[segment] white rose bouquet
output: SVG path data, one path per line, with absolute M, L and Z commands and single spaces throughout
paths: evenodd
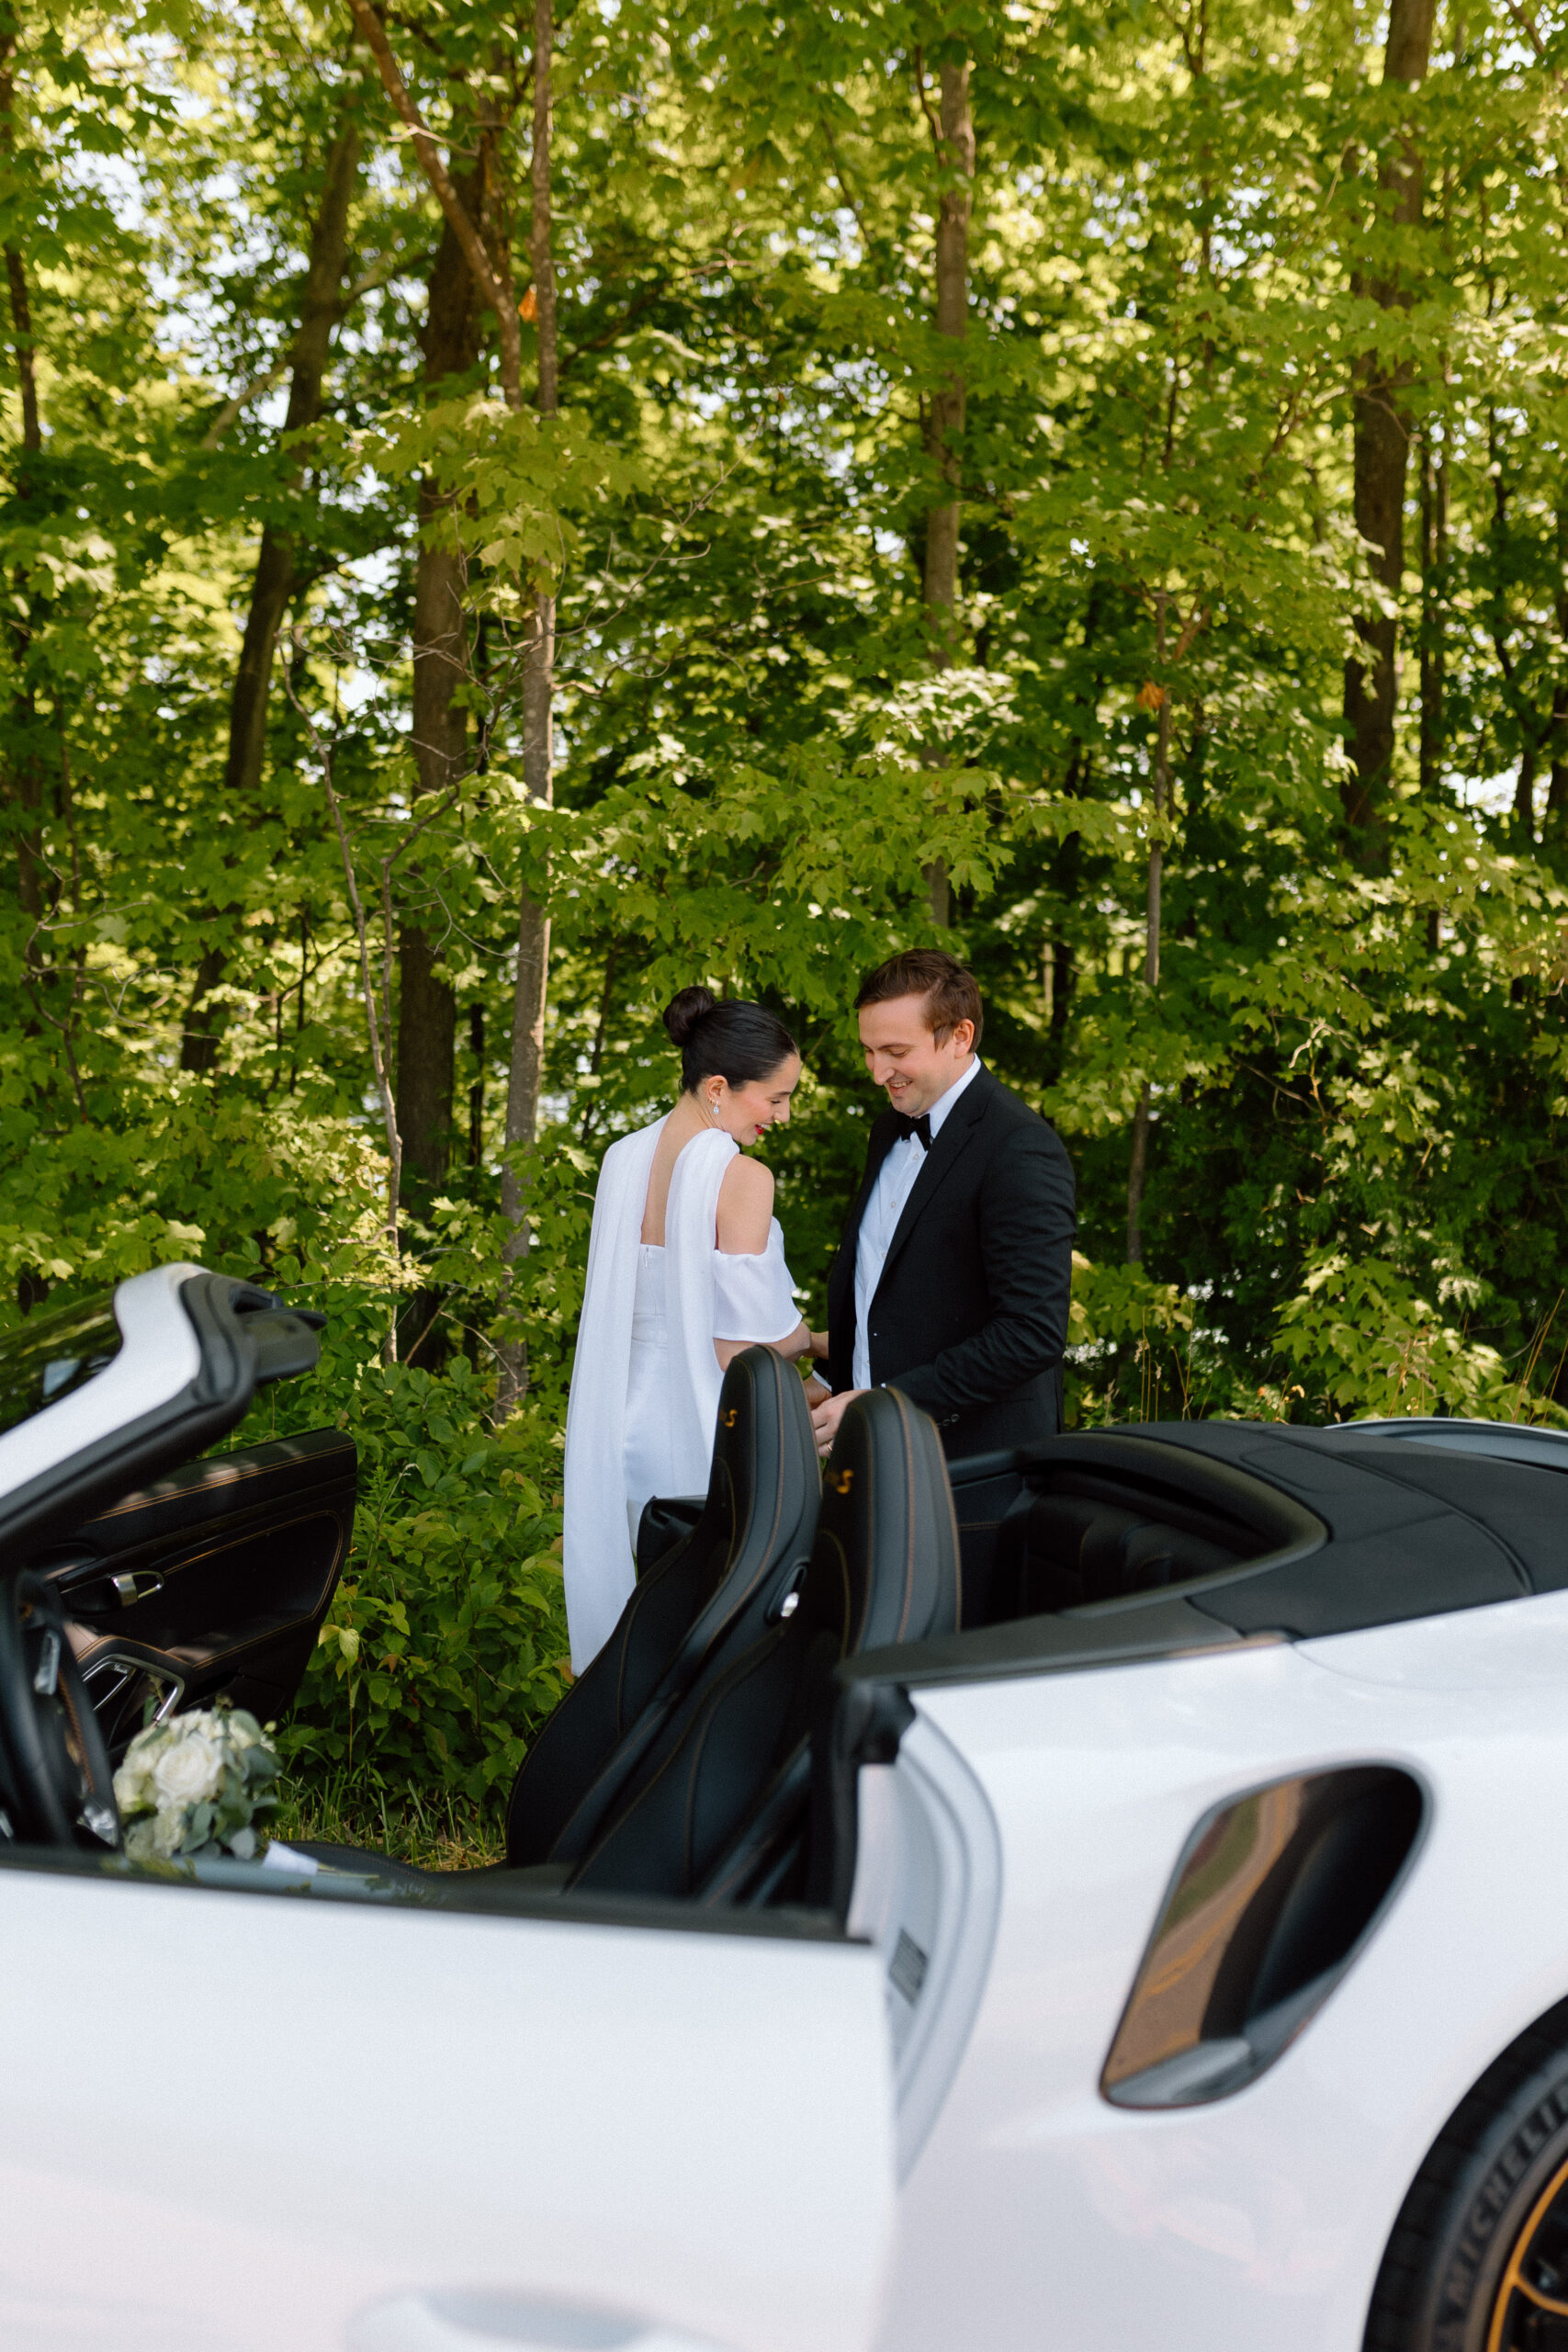
M 278 1759 L 255 1718 L 244 1711 L 222 1707 L 177 1714 L 135 1736 L 114 1777 L 114 1792 L 124 1828 L 124 1851 L 134 1861 L 211 1859 L 225 1852 L 245 1861 L 263 1854 L 267 1840 L 256 1819 L 276 1805 Z

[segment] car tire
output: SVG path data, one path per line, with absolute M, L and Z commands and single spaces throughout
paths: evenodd
M 1566 2001 L 1540 2020 L 1502 2055 L 1461 2102 L 1429 2153 L 1404 2201 L 1379 2271 L 1364 2339 L 1364 2352 L 1568 2352 L 1568 2007 Z

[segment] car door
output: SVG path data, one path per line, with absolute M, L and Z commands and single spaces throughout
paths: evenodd
M 48 1549 L 37 1564 L 55 1579 L 64 1600 L 73 1644 L 115 1759 L 148 1713 L 206 1703 L 221 1691 L 265 1721 L 281 1715 L 298 1689 L 352 1540 L 357 1454 L 352 1439 L 332 1428 L 225 1453 L 181 1467 L 121 1498 Z
M 49 2352 L 447 2352 L 621 2344 L 643 2352 L 863 2352 L 874 2335 L 894 2208 L 892 2099 L 882 1966 L 871 1950 L 790 1916 L 704 1923 L 689 1911 L 536 1899 L 527 1916 L 323 1898 L 320 1884 L 268 1894 L 231 1865 L 234 1891 L 132 1883 L 78 1862 L 0 1862 L 0 1922 L 8 1991 L 0 2016 L 0 2342 Z

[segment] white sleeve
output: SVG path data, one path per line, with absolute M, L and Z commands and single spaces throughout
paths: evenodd
M 791 1335 L 802 1320 L 784 1253 L 782 1231 L 775 1218 L 771 1224 L 768 1246 L 762 1254 L 713 1253 L 714 1339 L 756 1342 L 774 1342 Z

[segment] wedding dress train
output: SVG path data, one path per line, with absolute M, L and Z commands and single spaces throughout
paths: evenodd
M 643 1506 L 653 1494 L 697 1494 L 707 1487 L 722 1376 L 714 1340 L 777 1341 L 795 1330 L 800 1321 L 776 1219 L 764 1251 L 750 1256 L 722 1252 L 716 1247 L 718 1191 L 738 1144 L 721 1130 L 699 1134 L 681 1150 L 671 1177 L 662 1247 L 639 1238 L 661 1121 L 617 1141 L 605 1155 L 595 1200 L 586 1285 L 570 1396 L 566 1447 L 563 1563 L 573 1671 L 580 1674 L 611 1634 L 635 1582 L 633 1546 Z

